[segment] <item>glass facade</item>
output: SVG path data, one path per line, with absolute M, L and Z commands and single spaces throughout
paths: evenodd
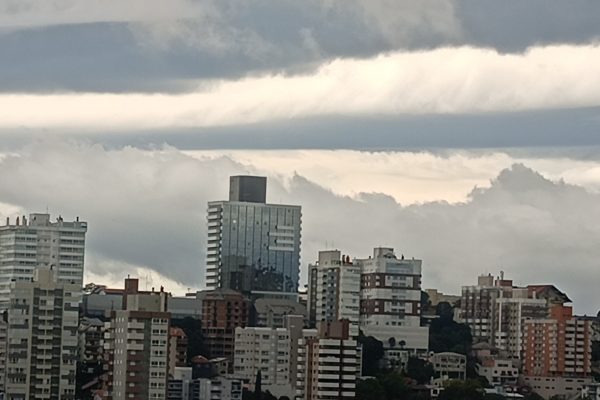
M 270 292 L 297 293 L 299 276 L 300 260 L 301 206 L 295 206 L 242 202 L 210 202 L 209 207 L 209 226 L 207 264 L 207 287 L 212 288 L 221 287 L 249 293 Z

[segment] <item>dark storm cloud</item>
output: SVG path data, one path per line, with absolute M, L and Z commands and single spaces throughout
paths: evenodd
M 449 1 L 331 0 L 283 1 L 271 2 L 260 0 L 185 1 L 179 0 L 172 13 L 161 19 L 158 15 L 141 9 L 130 15 L 102 12 L 102 7 L 96 6 L 97 18 L 78 9 L 66 16 L 58 12 L 66 7 L 33 6 L 42 2 L 34 1 L 19 26 L 11 23 L 16 17 L 0 13 L 0 53 L 3 59 L 0 65 L 0 91 L 47 91 L 51 90 L 108 91 L 179 91 L 191 88 L 188 80 L 223 77 L 237 77 L 260 72 L 282 70 L 293 72 L 309 70 L 318 62 L 337 57 L 368 57 L 382 52 L 403 49 L 415 50 L 450 45 L 471 45 L 497 48 L 501 51 L 522 51 L 529 46 L 556 43 L 587 43 L 598 39 L 600 32 L 600 3 L 593 0 L 548 2 L 540 0 L 527 1 L 459 0 Z
M 115 148 L 130 146 L 145 148 L 152 145 L 165 143 L 180 149 L 190 150 L 199 149 L 343 149 L 376 150 L 427 149 L 432 150 L 452 148 L 510 148 L 514 153 L 519 148 L 532 149 L 553 156 L 567 155 L 572 158 L 599 158 L 597 149 L 600 144 L 600 108 L 585 109 L 549 110 L 512 113 L 490 113 L 475 115 L 435 115 L 391 117 L 387 116 L 357 117 L 315 117 L 235 126 L 186 129 L 173 128 L 164 130 L 146 131 L 135 130 L 125 133 L 102 132 L 86 135 L 90 140 Z M 66 138 L 77 137 L 77 133 L 61 133 L 45 130 L 23 130 L 0 130 L 2 137 L 0 148 L 7 150 L 18 149 L 30 141 L 43 139 L 50 132 Z

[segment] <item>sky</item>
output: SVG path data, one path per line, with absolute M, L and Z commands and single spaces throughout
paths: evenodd
M 247 173 L 268 176 L 268 201 L 303 205 L 302 278 L 320 250 L 333 246 L 352 256 L 367 257 L 375 246 L 387 245 L 408 256 L 423 259 L 423 286 L 459 294 L 461 285 L 476 283 L 477 274 L 503 272 L 517 284 L 553 283 L 570 295 L 578 313 L 595 314 L 600 308 L 600 296 L 595 288 L 600 272 L 600 73 L 600 5 L 599 1 L 389 0 L 280 0 L 0 0 L 0 218 L 47 210 L 67 218 L 81 217 L 89 223 L 85 281 L 119 286 L 127 274 L 141 277 L 143 286 L 164 286 L 178 294 L 203 287 L 206 201 L 226 198 L 229 175 Z

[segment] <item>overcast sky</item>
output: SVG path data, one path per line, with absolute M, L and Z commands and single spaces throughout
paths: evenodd
M 407 256 L 423 258 L 424 285 L 458 294 L 461 284 L 475 283 L 477 274 L 503 272 L 520 284 L 554 283 L 570 295 L 578 312 L 595 313 L 600 307 L 600 296 L 595 288 L 600 272 L 600 4 L 595 0 L 546 1 L 494 0 L 169 0 L 0 0 L 0 215 L 5 216 L 46 210 L 72 218 L 78 215 L 90 223 L 86 279 L 117 285 L 128 272 L 141 277 L 153 287 L 163 283 L 177 292 L 203 287 L 206 201 L 226 198 L 229 174 L 254 173 L 269 176 L 269 200 L 303 205 L 303 270 L 329 242 L 352 256 L 365 257 L 373 246 L 388 244 Z

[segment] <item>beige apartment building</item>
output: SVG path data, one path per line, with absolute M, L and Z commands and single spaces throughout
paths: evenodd
M 361 267 L 353 263 L 349 256 L 343 255 L 339 250 L 320 251 L 318 257 L 318 263 L 309 266 L 309 297 L 308 301 L 309 317 L 311 324 L 322 322 L 331 322 L 346 319 L 350 320 L 352 333 L 357 336 L 360 314 Z
M 108 377 L 108 393 L 107 398 L 115 400 L 133 399 L 138 400 L 158 400 L 167 398 L 167 384 L 169 365 L 169 339 L 170 313 L 166 311 L 168 294 L 162 290 L 155 292 L 139 292 L 138 287 L 138 280 L 127 278 L 125 282 L 125 286 L 122 310 L 116 310 L 111 313 L 111 320 L 107 325 L 104 346 L 107 357 Z
M 357 342 L 350 336 L 350 324 L 348 320 L 343 320 L 330 323 L 319 324 L 317 336 L 304 338 L 299 341 L 298 370 L 297 374 L 296 397 L 303 400 L 346 399 L 355 399 L 355 394 L 357 377 L 360 373 L 361 363 L 360 353 L 357 347 Z
M 584 385 L 591 383 L 591 338 L 592 334 L 591 323 L 588 319 L 573 316 L 572 307 L 556 305 L 551 310 L 549 318 L 530 320 L 525 322 L 523 379 L 535 392 L 547 398 L 557 395 L 571 397 L 581 391 Z
M 78 312 L 81 299 L 81 286 L 76 284 L 57 283 L 57 271 L 51 268 L 41 267 L 33 271 L 33 280 L 12 282 L 10 289 L 6 346 L 6 372 L 5 393 L 6 399 L 14 400 L 37 399 L 75 399 L 75 380 L 78 349 Z

